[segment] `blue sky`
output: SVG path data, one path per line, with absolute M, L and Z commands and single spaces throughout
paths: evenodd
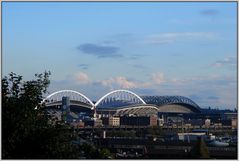
M 236 2 L 2 2 L 2 47 L 3 75 L 13 72 L 23 75 L 25 79 L 32 79 L 34 74 L 48 70 L 52 71 L 51 82 L 49 93 L 63 89 L 72 89 L 87 95 L 91 100 L 96 100 L 108 92 L 115 89 L 128 89 L 140 95 L 182 95 L 190 98 L 202 107 L 214 107 L 235 109 L 237 102 L 237 80 L 236 76 L 237 62 L 237 6 Z

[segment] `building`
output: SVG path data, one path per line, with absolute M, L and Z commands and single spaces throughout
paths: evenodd
M 202 132 L 198 133 L 178 133 L 178 139 L 182 141 L 187 141 L 188 142 L 193 141 L 197 141 L 197 138 L 200 137 L 206 138 L 206 134 Z
M 124 116 L 132 115 L 141 116 L 145 116 L 158 115 L 158 113 L 165 114 L 165 113 L 172 114 L 176 114 L 180 113 L 187 114 L 196 114 L 201 112 L 201 110 L 199 106 L 189 98 L 181 96 L 143 96 L 141 97 L 134 93 L 130 91 L 126 90 L 117 90 L 110 92 L 105 95 L 102 97 L 95 103 L 96 111 L 99 115 Z
M 186 97 L 180 96 L 142 96 L 142 99 L 148 104 L 157 105 L 158 107 L 158 112 L 161 113 L 200 113 L 201 111 L 200 107 L 194 102 L 190 99 Z
M 205 122 L 205 128 L 210 128 L 211 122 L 211 120 L 210 119 L 206 119 Z
M 159 126 L 163 126 L 164 124 L 164 119 L 163 118 L 159 118 L 158 120 L 158 124 Z
M 84 122 L 80 120 L 81 121 L 69 123 L 75 128 L 84 128 Z
M 205 140 L 214 140 L 215 138 L 215 136 L 211 134 L 207 134 L 206 132 L 192 132 L 190 133 L 178 133 L 178 139 L 182 141 L 186 141 L 189 142 L 193 141 L 197 141 L 198 137 L 201 137 Z
M 152 115 L 151 117 L 150 115 L 150 126 L 157 126 L 158 124 L 158 119 L 156 115 Z
M 108 119 L 109 121 L 108 122 L 109 126 L 120 126 L 120 117 L 109 117 Z
M 62 119 L 63 121 L 67 121 L 68 116 L 70 112 L 70 98 L 68 97 L 62 97 Z
M 223 127 L 230 128 L 229 123 L 233 129 L 237 128 L 237 113 L 231 110 L 205 109 L 200 108 L 193 100 L 183 96 L 140 96 L 128 90 L 118 90 L 112 91 L 106 94 L 97 101 L 95 102 L 92 101 L 84 95 L 76 91 L 68 90 L 63 90 L 52 93 L 42 101 L 49 110 L 49 115 L 61 116 L 64 121 L 70 118 L 77 121 L 77 119 L 71 112 L 75 113 L 80 117 L 80 115 L 84 116 L 92 117 L 95 111 L 98 117 L 102 116 L 101 120 L 104 125 L 118 126 L 119 121 L 120 125 L 141 126 L 155 126 L 156 124 L 155 118 L 150 116 L 156 115 L 161 119 L 158 119 L 158 123 L 161 127 L 164 124 L 171 126 L 172 125 L 180 126 L 183 125 L 190 125 L 190 127 L 198 127 L 202 128 L 214 127 L 218 128 Z M 79 118 L 85 122 L 85 126 L 88 126 L 100 123 L 100 120 L 96 123 L 92 122 L 92 120 L 84 120 L 84 118 Z M 121 120 L 114 119 L 109 122 L 109 117 L 117 117 Z M 63 113 L 59 115 L 59 111 Z
M 87 127 L 89 126 L 92 127 L 94 126 L 94 120 L 87 119 L 87 120 L 82 121 L 84 122 L 84 126 Z
M 129 126 L 150 126 L 150 117 L 144 116 L 123 116 L 121 117 L 120 118 L 120 125 Z
M 236 122 L 239 120 L 235 119 L 232 119 L 231 121 L 231 125 L 232 129 L 237 129 L 238 124 L 237 126 L 238 123 Z
M 78 128 L 84 128 L 84 126 L 85 126 L 83 121 L 79 121 L 77 125 Z
M 100 119 L 102 120 L 102 124 L 105 126 L 108 126 L 109 124 L 109 117 L 101 117 Z
M 237 112 L 228 112 L 224 113 L 224 115 L 225 118 L 223 119 L 233 120 L 231 119 L 236 119 L 238 115 Z
M 94 122 L 94 127 L 100 127 L 104 124 L 102 124 L 102 120 L 100 119 L 95 119 Z

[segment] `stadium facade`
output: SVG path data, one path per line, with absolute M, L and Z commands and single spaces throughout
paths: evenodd
M 201 108 L 197 104 L 190 99 L 186 97 L 180 96 L 139 96 L 133 92 L 128 90 L 115 90 L 106 94 L 102 97 L 96 102 L 94 103 L 87 97 L 81 93 L 76 91 L 70 90 L 63 90 L 52 93 L 48 96 L 42 101 L 47 107 L 52 108 L 56 108 L 60 109 L 62 105 L 62 97 L 68 97 L 70 101 L 70 107 L 71 111 L 78 112 L 84 112 L 89 113 L 93 112 L 98 115 L 106 115 L 121 116 L 128 115 L 147 116 L 156 114 L 161 113 L 183 113 L 187 114 L 194 113 L 201 113 Z

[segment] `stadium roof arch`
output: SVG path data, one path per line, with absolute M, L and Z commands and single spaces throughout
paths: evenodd
M 142 99 L 148 104 L 153 104 L 158 106 L 159 108 L 159 112 L 184 112 L 188 113 L 193 112 L 197 112 L 195 113 L 201 112 L 201 108 L 194 102 L 190 99 L 186 97 L 182 96 L 142 96 Z
M 139 96 L 133 92 L 132 92 L 128 90 L 115 90 L 113 91 L 112 91 L 106 94 L 102 97 L 95 103 L 95 105 L 96 109 L 99 105 L 104 104 L 106 105 L 114 102 L 121 101 L 121 104 L 123 100 L 124 101 L 126 105 L 128 102 L 129 106 L 131 104 L 146 104 L 144 100 Z
M 41 104 L 44 103 L 49 104 L 47 103 L 54 102 L 58 102 L 62 101 L 62 97 L 66 96 L 70 97 L 70 100 L 73 101 L 77 101 L 82 103 L 87 104 L 93 109 L 94 107 L 94 103 L 87 97 L 81 93 L 73 90 L 59 90 L 61 91 L 57 91 L 49 95 L 44 99 L 43 100 L 41 103 Z
M 158 112 L 171 112 L 175 113 L 179 112 L 186 113 L 197 113 L 201 112 L 201 108 L 194 102 L 190 99 L 186 97 L 182 96 L 141 96 L 141 97 L 134 93 L 128 90 L 124 90 L 120 89 L 121 90 L 115 90 L 110 92 L 106 94 L 98 100 L 95 104 L 87 97 L 81 93 L 76 91 L 70 90 L 61 90 L 53 93 L 46 97 L 41 103 L 45 103 L 46 105 L 57 104 L 61 103 L 63 95 L 70 97 L 71 103 L 77 105 L 90 108 L 99 111 L 106 111 L 108 110 L 115 111 L 119 114 L 128 114 L 132 112 L 135 113 L 141 113 L 154 112 L 158 110 Z

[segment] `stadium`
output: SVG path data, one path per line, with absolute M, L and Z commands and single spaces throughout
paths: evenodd
M 70 90 L 62 90 L 53 93 L 46 97 L 41 103 L 45 105 L 49 109 L 55 110 L 57 109 L 59 110 L 62 109 L 63 100 L 62 102 L 63 97 L 69 98 L 70 111 L 76 113 L 84 113 L 88 115 L 94 114 L 96 116 L 102 116 L 106 115 L 117 116 L 133 115 L 140 116 L 148 116 L 160 113 L 171 113 L 196 114 L 201 112 L 201 108 L 194 102 L 190 99 L 186 97 L 182 96 L 140 96 L 131 91 L 127 90 L 115 90 L 108 93 L 103 96 L 96 102 L 92 101 L 87 97 L 81 93 L 76 91 Z

